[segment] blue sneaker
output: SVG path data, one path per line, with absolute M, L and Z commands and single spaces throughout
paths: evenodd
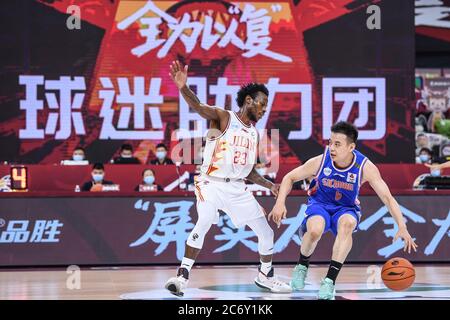
M 319 300 L 335 300 L 335 286 L 332 280 L 328 278 L 326 278 L 321 281 L 318 297 Z
M 292 274 L 292 280 L 290 281 L 290 285 L 293 291 L 294 290 L 300 290 L 304 288 L 305 286 L 305 281 L 307 274 L 308 267 L 307 269 L 307 267 L 300 264 L 299 264 L 295 266 L 295 267 Z

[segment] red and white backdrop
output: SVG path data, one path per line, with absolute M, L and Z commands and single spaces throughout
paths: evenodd
M 91 161 L 107 162 L 116 155 L 124 142 L 132 143 L 136 155 L 144 164 L 152 158 L 155 145 L 162 141 L 174 148 L 178 141 L 171 139 L 174 130 L 179 129 L 195 137 L 203 137 L 208 124 L 190 110 L 167 75 L 170 62 L 176 59 L 189 66 L 190 83 L 202 101 L 236 111 L 234 96 L 240 85 L 252 81 L 265 83 L 270 89 L 268 112 L 256 126 L 262 130 L 279 129 L 280 151 L 272 153 L 268 158 L 280 156 L 283 163 L 300 163 L 321 152 L 330 134 L 329 126 L 338 119 L 353 121 L 360 130 L 359 148 L 374 161 L 380 163 L 410 163 L 414 161 L 414 90 L 414 2 L 409 0 L 265 1 L 194 1 L 100 0 L 94 1 L 60 0 L 20 0 L 1 3 L 2 20 L 7 27 L 0 30 L 4 47 L 2 60 L 0 134 L 1 160 L 19 163 L 56 163 L 70 156 L 75 146 L 84 145 Z M 372 15 L 367 10 L 373 4 L 380 9 L 381 29 L 369 29 L 366 22 Z

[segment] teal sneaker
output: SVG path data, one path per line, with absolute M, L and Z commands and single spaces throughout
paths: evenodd
M 319 300 L 335 300 L 335 286 L 332 280 L 328 278 L 326 278 L 321 281 L 318 297 Z
M 295 266 L 295 267 L 292 274 L 292 280 L 290 281 L 290 285 L 293 291 L 294 290 L 300 290 L 304 288 L 305 286 L 305 281 L 307 274 L 308 267 L 307 269 L 307 267 L 300 264 L 299 264 Z

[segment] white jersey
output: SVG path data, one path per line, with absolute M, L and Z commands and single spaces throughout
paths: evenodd
M 247 177 L 252 170 L 256 162 L 258 145 L 258 133 L 256 128 L 252 125 L 245 125 L 234 112 L 227 111 L 230 115 L 227 127 L 223 133 L 214 139 L 207 139 L 203 156 L 203 163 L 201 167 L 201 172 L 206 175 L 219 178 L 242 179 Z

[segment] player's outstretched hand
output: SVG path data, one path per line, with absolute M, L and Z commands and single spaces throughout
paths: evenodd
M 280 184 L 273 184 L 271 188 L 270 189 L 272 193 L 275 197 L 276 199 L 278 196 L 279 191 L 280 187 Z
M 179 90 L 180 89 L 186 85 L 187 79 L 188 69 L 188 65 L 182 67 L 181 63 L 177 60 L 178 61 L 173 61 L 171 65 L 170 66 L 170 72 L 169 74 L 171 78 L 177 86 Z
M 414 242 L 414 241 L 406 228 L 400 228 L 398 232 L 396 234 L 393 240 L 394 243 L 398 238 L 399 238 L 403 239 L 404 243 L 404 251 L 408 250 L 408 253 L 411 253 L 411 247 L 416 253 L 418 245 Z
M 268 220 L 272 219 L 277 225 L 279 227 L 280 227 L 281 221 L 282 219 L 286 218 L 287 210 L 285 205 L 278 205 L 276 204 L 271 211 L 268 216 Z

